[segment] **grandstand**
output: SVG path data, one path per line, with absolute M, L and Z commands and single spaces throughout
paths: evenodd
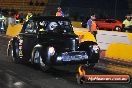
M 35 14 L 42 14 L 49 0 L 0 0 L 0 8 L 3 9 L 9 9 L 9 10 L 13 9 L 20 12 L 21 13 L 26 14 L 30 11 Z M 32 5 L 31 3 L 32 1 Z
M 115 18 L 123 20 L 125 15 L 129 13 L 132 13 L 132 0 L 99 0 L 99 3 L 98 0 L 80 0 L 49 0 L 0 0 L 0 8 L 3 9 L 7 9 L 9 10 L 13 9 L 20 12 L 20 13 L 27 14 L 29 12 L 31 12 L 35 14 L 40 14 L 44 13 L 44 15 L 55 15 L 56 11 L 58 6 L 61 6 L 65 14 L 69 14 L 68 15 L 75 18 L 81 16 L 79 17 L 85 16 L 89 16 L 92 12 L 96 13 L 96 16 L 99 17 L 104 17 Z M 42 3 L 43 1 L 43 4 L 39 4 Z M 38 4 L 36 3 L 37 1 L 38 3 Z M 30 2 L 32 1 L 32 3 Z M 123 15 L 120 15 L 121 14 Z

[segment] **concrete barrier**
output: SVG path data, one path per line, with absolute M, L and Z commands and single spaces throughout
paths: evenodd
M 105 53 L 105 57 L 108 58 L 121 61 L 130 62 L 132 63 L 132 45 L 128 44 L 116 43 L 111 43 L 109 47 L 107 48 Z
M 72 21 L 72 23 L 73 27 L 80 28 L 82 28 L 81 23 L 82 22 L 76 21 Z
M 21 32 L 22 26 L 21 24 L 19 24 L 12 26 L 13 25 L 8 25 L 7 32 L 6 30 L 6 35 L 13 37 L 17 35 Z
M 97 42 L 96 41 L 96 40 L 93 35 L 93 33 L 92 35 L 89 31 L 88 33 L 88 29 L 84 28 L 75 28 L 74 26 L 73 30 L 74 28 L 75 35 L 76 33 L 79 37 L 80 42 L 89 41 Z
M 87 41 L 91 41 L 96 42 L 95 38 L 94 37 L 90 32 L 83 32 L 75 31 L 75 35 L 76 33 L 79 37 L 79 41 L 82 42 Z

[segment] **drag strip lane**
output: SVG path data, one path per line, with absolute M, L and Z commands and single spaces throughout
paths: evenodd
M 131 88 L 132 84 L 87 84 L 81 85 L 77 84 L 75 76 L 76 68 L 76 66 L 66 66 L 56 67 L 49 72 L 47 73 L 42 72 L 37 66 L 29 64 L 23 65 L 25 64 L 15 64 L 11 62 L 11 58 L 6 56 L 6 45 L 8 38 L 7 40 L 2 39 L 0 46 L 1 46 L 0 49 L 0 87 L 3 88 L 116 88 Z M 106 74 L 116 74 L 114 73 L 110 73 L 106 71 L 103 71 L 103 69 L 96 68 L 94 69 L 89 69 L 87 70 L 87 74 Z M 3 42 L 5 42 L 5 44 L 3 47 Z M 105 68 L 105 65 L 104 66 Z

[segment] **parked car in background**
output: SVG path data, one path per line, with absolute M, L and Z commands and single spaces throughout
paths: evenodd
M 119 21 L 114 19 L 96 19 L 97 28 L 100 30 L 101 29 L 109 30 L 116 31 L 122 31 L 122 22 Z

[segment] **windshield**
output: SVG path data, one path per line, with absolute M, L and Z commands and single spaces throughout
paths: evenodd
M 39 26 L 40 24 L 41 28 L 45 29 L 43 30 L 49 32 L 62 33 L 69 33 L 73 31 L 71 23 L 68 21 L 41 21 L 43 22 L 39 22 Z

